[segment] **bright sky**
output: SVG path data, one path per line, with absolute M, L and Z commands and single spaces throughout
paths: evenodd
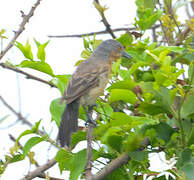
M 94 7 L 91 0 L 86 0 L 82 1 L 74 0 L 69 1 L 59 0 L 52 1 L 46 0 L 42 0 L 34 15 L 30 20 L 30 23 L 28 23 L 24 32 L 17 41 L 25 43 L 28 38 L 32 44 L 34 38 L 43 43 L 50 39 L 46 35 L 59 35 L 85 33 L 87 32 L 100 31 L 105 29 L 104 25 L 99 21 L 101 20 L 100 16 Z M 54 123 L 50 123 L 49 107 L 51 100 L 59 97 L 60 95 L 57 90 L 35 81 L 26 79 L 21 75 L 16 76 L 15 73 L 1 68 L 0 75 L 1 86 L 0 95 L 12 106 L 18 111 L 21 109 L 22 114 L 29 119 L 33 123 L 41 119 L 48 132 L 52 132 L 52 138 L 55 139 L 57 134 L 57 129 Z M 83 49 L 82 39 L 74 38 L 68 38 L 64 39 L 51 39 L 51 41 L 46 49 L 47 56 L 46 60 L 51 66 L 56 74 L 65 74 L 72 73 L 76 61 L 80 59 L 80 54 Z M 22 21 L 20 10 L 22 10 L 27 14 L 32 5 L 35 3 L 35 0 L 2 0 L 0 7 L 0 29 L 6 29 L 7 33 L 6 34 L 9 38 L 13 36 L 13 31 L 18 29 L 18 26 Z M 108 0 L 104 1 L 110 9 L 106 12 L 106 16 L 113 28 L 122 27 L 132 24 L 136 13 L 136 8 L 133 0 L 126 0 L 118 1 Z M 7 114 L 11 115 L 6 120 L 6 122 L 0 124 L 0 135 L 1 139 L 0 154 L 0 160 L 5 153 L 9 151 L 10 146 L 14 144 L 9 141 L 8 133 L 10 133 L 16 137 L 28 127 L 19 124 L 9 128 L 4 128 L 17 120 L 15 116 L 0 103 L 0 118 Z M 27 157 L 26 160 L 9 166 L 4 174 L 1 178 L 1 180 L 18 180 L 29 171 L 29 163 Z M 47 152 L 46 156 L 53 157 L 56 151 L 54 150 L 47 151 L 49 146 L 44 144 L 40 146 L 35 147 L 34 151 L 39 150 L 35 157 L 42 160 L 42 163 L 46 162 L 45 156 L 45 152 Z M 15 64 L 19 63 L 24 59 L 20 52 L 14 47 L 3 60 L 4 62 L 8 60 Z M 36 72 L 26 69 L 26 71 L 47 79 L 48 77 Z M 21 95 L 21 105 L 18 105 L 18 90 Z M 98 36 L 99 38 L 106 39 L 111 37 L 107 35 L 105 36 Z M 24 143 L 28 138 L 23 138 Z M 55 168 L 54 174 L 55 176 L 57 170 Z M 4 42 L 4 47 L 6 46 L 6 42 Z M 19 90 L 18 89 L 18 83 L 20 86 Z

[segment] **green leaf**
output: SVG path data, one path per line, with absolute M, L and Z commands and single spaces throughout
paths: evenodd
M 49 64 L 48 64 L 44 62 L 36 61 L 31 61 L 25 60 L 21 62 L 18 66 L 25 68 L 29 68 L 45 73 L 53 77 L 55 76 L 52 69 Z
M 181 172 L 184 172 L 185 177 L 186 175 L 186 180 L 194 180 L 194 163 L 189 163 L 187 164 L 180 169 Z
M 17 154 L 13 156 L 11 160 L 11 163 L 17 162 L 23 160 L 24 159 L 24 155 L 22 154 Z
M 127 33 L 121 35 L 117 40 L 119 42 L 124 46 L 130 45 L 132 43 L 133 39 L 130 33 L 129 32 L 125 32 Z
M 144 31 L 144 30 L 148 29 L 153 25 L 154 25 L 157 20 L 159 20 L 159 19 L 161 16 L 163 12 L 160 10 L 156 10 L 158 11 L 153 12 L 151 8 L 149 8 L 142 10 L 138 11 L 139 20 L 136 20 L 136 23 L 139 25 L 140 29 Z
M 112 102 L 121 100 L 125 102 L 127 102 L 133 104 L 137 101 L 137 97 L 136 96 L 132 91 L 124 89 L 112 89 L 110 93 L 109 102 Z
M 77 153 L 73 155 L 72 166 L 72 168 L 70 174 L 70 180 L 77 180 L 80 174 L 83 173 L 84 169 L 85 171 L 86 161 L 86 151 L 88 150 L 84 149 L 82 150 Z
M 142 102 L 138 108 L 138 109 L 144 113 L 151 115 L 157 115 L 158 114 L 168 112 L 159 105 L 154 104 L 150 104 Z
M 189 80 L 191 85 L 194 84 L 194 62 L 191 62 L 189 66 L 188 72 Z
M 58 98 L 56 99 L 55 99 L 51 102 L 50 107 L 50 112 L 52 116 L 52 120 L 56 120 L 55 121 L 58 126 L 60 125 L 61 117 L 63 113 L 66 106 L 66 104 L 64 103 L 60 104 L 60 100 L 62 99 Z
M 63 95 L 65 91 L 67 84 L 71 76 L 72 75 L 56 75 L 54 79 L 52 79 L 52 82 L 57 86 L 61 93 Z
M 161 123 L 157 125 L 155 125 L 153 126 L 157 133 L 158 138 L 163 139 L 166 143 L 170 141 L 172 134 L 176 132 L 175 131 L 172 127 L 165 123 Z
M 149 123 L 153 123 L 156 121 L 150 118 L 145 117 L 133 116 L 126 115 L 125 113 L 119 112 L 113 112 L 111 117 L 110 124 L 111 122 L 111 126 L 122 126 L 126 125 L 131 127 L 132 128 L 139 125 L 146 123 L 149 124 Z
M 193 108 L 194 100 L 194 92 L 189 92 L 191 93 L 188 93 L 184 101 L 183 105 L 181 109 L 181 114 L 182 118 L 185 118 L 194 113 L 194 106 Z
M 20 50 L 26 58 L 32 61 L 33 61 L 33 55 L 31 49 L 31 45 L 30 47 L 29 41 L 27 41 L 25 46 L 24 46 L 20 43 L 16 41 L 15 44 L 15 45 L 19 50 L 20 48 Z
M 155 6 L 155 0 L 137 0 L 135 1 L 137 6 L 137 7 L 141 9 L 152 8 L 152 10 Z
M 141 136 L 136 134 L 132 132 L 130 132 L 130 134 L 128 136 L 126 143 L 124 145 L 127 152 L 129 152 L 136 151 L 140 146 L 142 139 L 142 137 Z
M 64 169 L 69 170 L 71 170 L 72 162 L 72 157 L 73 157 L 71 153 L 64 149 L 60 149 L 57 153 L 55 158 L 58 163 L 58 164 L 61 174 Z
M 111 134 L 111 135 L 107 137 L 107 143 L 110 147 L 119 152 L 121 152 L 122 148 L 122 145 L 123 137 L 119 135 L 115 134 Z
M 136 161 L 141 162 L 146 160 L 147 158 L 148 160 L 148 156 L 149 152 L 147 151 L 132 151 L 134 152 L 130 152 L 128 153 L 130 157 L 131 158 Z
M 83 50 L 81 54 L 81 57 L 85 59 L 88 59 L 91 55 L 91 53 L 87 50 Z
M 86 132 L 82 131 L 78 131 L 77 133 L 73 133 L 72 136 L 71 147 L 73 147 L 79 143 L 81 141 L 86 140 Z
M 48 45 L 49 41 L 45 42 L 47 43 L 41 44 L 36 40 L 34 39 L 35 42 L 37 46 L 38 50 L 37 56 L 38 58 L 39 59 L 43 62 L 45 62 L 45 47 Z
M 182 164 L 185 165 L 186 163 L 190 163 L 192 160 L 192 152 L 190 148 L 187 148 L 183 150 L 181 154 L 181 156 Z
M 151 51 L 153 53 L 158 55 L 162 52 L 167 50 L 170 51 L 175 52 L 179 53 L 177 52 L 182 52 L 185 48 L 177 46 L 160 46 L 156 48 Z
M 41 120 L 37 121 L 33 127 L 31 129 L 33 133 L 34 133 L 38 132 L 39 126 L 41 122 Z
M 21 138 L 22 137 L 26 135 L 36 133 L 38 130 L 41 120 L 37 122 L 36 122 L 34 126 L 29 130 L 26 130 L 20 134 L 21 135 L 17 138 L 16 143 L 18 143 Z
M 98 105 L 96 108 L 96 110 L 100 115 L 101 117 L 104 121 L 109 120 L 110 117 L 113 112 L 113 110 L 111 106 L 107 103 L 104 103 L 100 101 L 97 101 Z
M 112 172 L 112 173 L 107 176 L 105 180 L 129 180 L 128 171 L 127 173 L 126 169 L 122 168 L 117 168 L 117 169 Z
M 89 44 L 87 40 L 83 37 L 83 40 L 84 48 L 87 49 L 89 48 Z
M 136 85 L 136 84 L 131 78 L 130 80 L 120 81 L 117 82 L 112 84 L 108 89 L 108 91 L 111 91 L 113 89 L 125 89 L 132 90 Z
M 163 86 L 161 86 L 160 89 L 160 91 L 154 91 L 156 96 L 156 101 L 158 101 L 154 104 L 161 106 L 161 108 L 162 108 L 168 112 L 172 113 L 173 111 L 172 107 L 171 106 L 173 101 L 172 100 L 170 96 L 170 90 Z
M 76 66 L 80 66 L 78 65 L 84 61 L 85 60 L 79 60 L 73 65 Z
M 37 137 L 33 137 L 28 140 L 25 144 L 23 148 L 23 155 L 26 156 L 28 152 L 29 152 L 32 147 L 41 142 L 45 140 L 45 138 L 39 137 L 35 136 Z

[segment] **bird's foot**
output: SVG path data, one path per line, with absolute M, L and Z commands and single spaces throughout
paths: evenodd
M 96 126 L 97 125 L 95 121 L 91 118 L 87 118 L 89 119 L 85 122 L 86 127 L 87 126 L 90 124 L 93 124 L 91 125 Z
M 95 127 L 96 126 L 96 122 L 93 120 L 92 115 L 93 107 L 97 105 L 89 105 L 88 108 L 88 110 L 85 106 L 84 108 L 87 115 L 87 120 L 85 124 L 86 126 L 90 124 L 94 126 Z

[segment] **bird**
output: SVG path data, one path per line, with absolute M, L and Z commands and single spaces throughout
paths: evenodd
M 125 57 L 131 59 L 132 57 L 125 51 L 123 46 L 116 40 L 112 39 L 108 39 L 103 41 L 94 51 L 93 53 L 88 59 L 81 62 L 72 75 L 68 83 L 65 91 L 62 97 L 62 101 L 64 100 L 66 104 L 66 107 L 62 115 L 60 124 L 59 128 L 58 139 L 61 147 L 67 146 L 68 148 L 71 144 L 71 139 L 72 133 L 76 132 L 78 128 L 78 123 L 79 107 L 83 106 L 87 114 L 87 106 L 88 108 L 89 112 L 96 103 L 97 98 L 103 94 L 105 88 L 109 81 L 112 67 L 112 63 L 117 60 L 121 57 Z M 88 114 L 88 123 L 95 123 L 89 118 Z

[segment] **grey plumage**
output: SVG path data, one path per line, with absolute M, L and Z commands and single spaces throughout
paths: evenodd
M 69 81 L 67 88 L 62 98 L 66 101 L 67 106 L 63 114 L 59 130 L 59 139 L 61 146 L 67 145 L 68 147 L 70 144 L 71 134 L 77 130 L 77 122 L 79 111 L 79 105 L 86 106 L 95 104 L 96 100 L 99 96 L 103 94 L 104 89 L 106 86 L 110 78 L 112 62 L 117 60 L 122 56 L 130 57 L 124 50 L 123 46 L 117 41 L 112 39 L 104 41 L 98 46 L 94 52 L 88 59 L 84 61 L 79 65 Z

